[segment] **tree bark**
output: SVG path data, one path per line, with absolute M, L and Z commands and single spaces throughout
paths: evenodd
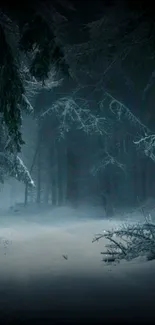
M 78 173 L 77 163 L 75 155 L 72 151 L 68 149 L 67 152 L 67 202 L 72 205 L 75 206 L 77 206 L 78 197 L 77 180 L 77 171 Z
M 38 205 L 39 204 L 41 203 L 41 123 L 39 119 L 38 124 L 38 152 L 37 159 L 38 157 L 37 162 L 37 200 L 36 200 Z

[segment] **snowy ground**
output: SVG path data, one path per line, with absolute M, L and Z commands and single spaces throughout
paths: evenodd
M 104 250 L 104 246 L 105 242 L 102 240 L 97 243 L 92 243 L 93 236 L 105 229 L 117 226 L 122 222 L 117 217 L 116 220 L 101 220 L 101 211 L 96 210 L 97 220 L 93 220 L 93 215 L 95 211 L 84 211 L 76 212 L 76 217 L 74 210 L 64 208 L 53 211 L 51 215 L 43 216 L 45 222 L 38 216 L 31 218 L 17 216 L 1 218 L 0 227 L 0 235 L 1 239 L 0 246 L 0 317 L 11 317 L 19 320 L 23 318 L 28 321 L 39 318 L 41 323 L 46 318 L 47 323 L 56 318 L 62 321 L 67 321 L 73 323 L 75 319 L 83 323 L 88 319 L 96 321 L 109 319 L 129 319 L 133 320 L 142 318 L 142 320 L 149 320 L 155 316 L 154 304 L 155 298 L 155 262 L 150 262 L 134 261 L 131 263 L 122 263 L 116 266 L 105 265 L 101 260 L 100 252 Z M 62 256 L 67 256 L 67 260 Z

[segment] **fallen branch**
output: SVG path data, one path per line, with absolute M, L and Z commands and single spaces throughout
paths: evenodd
M 155 224 L 146 220 L 145 222 L 141 224 L 131 225 L 127 224 L 122 226 L 118 229 L 106 231 L 102 234 L 96 235 L 92 242 L 98 241 L 102 238 L 108 239 L 108 244 L 105 245 L 106 251 L 101 252 L 102 255 L 106 255 L 106 258 L 103 259 L 106 263 L 110 258 L 111 262 L 119 261 L 124 259 L 128 261 L 141 256 L 145 256 L 147 260 L 151 260 L 155 259 Z

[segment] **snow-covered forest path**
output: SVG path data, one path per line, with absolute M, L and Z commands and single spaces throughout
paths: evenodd
M 102 255 L 99 253 L 104 250 L 105 241 L 101 240 L 98 242 L 92 243 L 93 236 L 105 229 L 118 226 L 122 221 L 98 220 L 88 219 L 88 215 L 84 220 L 84 214 L 82 219 L 75 218 L 71 223 L 68 209 L 68 222 L 60 222 L 53 224 L 47 215 L 45 223 L 37 222 L 36 218 L 28 220 L 22 217 L 21 221 L 6 219 L 5 223 L 1 224 L 0 231 L 1 240 L 0 247 L 0 302 L 1 316 L 6 317 L 6 311 L 10 311 L 11 317 L 23 317 L 29 320 L 32 316 L 36 319 L 44 317 L 48 319 L 58 319 L 74 321 L 75 316 L 80 322 L 85 321 L 91 317 L 92 320 L 109 319 L 134 319 L 141 316 L 143 320 L 151 318 L 155 315 L 153 303 L 155 300 L 155 262 L 150 262 L 134 261 L 131 263 L 124 262 L 115 266 L 107 265 L 101 261 Z M 32 314 L 26 314 L 32 309 Z

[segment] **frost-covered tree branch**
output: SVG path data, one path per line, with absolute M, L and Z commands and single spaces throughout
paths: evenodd
M 155 136 L 154 134 L 150 134 L 151 132 L 149 128 L 141 122 L 141 120 L 134 115 L 129 108 L 120 101 L 113 97 L 110 93 L 106 92 L 105 93 L 105 97 L 101 103 L 101 107 L 102 111 L 104 108 L 106 95 L 108 98 L 109 108 L 111 112 L 115 115 L 118 121 L 123 121 L 123 123 L 126 119 L 130 124 L 136 128 L 136 133 L 138 132 L 140 139 L 136 141 L 132 142 L 143 151 L 144 151 L 145 155 L 154 161 L 155 161 L 155 155 L 154 151 L 155 147 Z
M 108 100 L 108 105 L 110 110 L 114 115 L 115 113 L 116 118 L 120 121 L 121 119 L 125 119 L 131 123 L 131 125 L 137 127 L 139 130 L 140 131 L 144 133 L 145 132 L 150 132 L 149 128 L 142 123 L 139 118 L 136 117 L 127 106 L 110 94 L 109 92 L 105 91 L 103 100 L 100 104 L 102 109 L 104 108 L 104 104 L 106 97 Z
M 155 147 L 155 135 L 153 134 L 149 135 L 147 135 L 143 137 L 136 141 L 134 141 L 134 144 L 140 147 L 144 150 L 145 155 L 152 159 L 155 163 L 155 155 L 154 151 Z
M 150 76 L 148 81 L 147 82 L 147 83 L 144 88 L 144 93 L 143 97 L 145 97 L 146 93 L 151 89 L 154 84 L 155 78 L 155 69 L 153 72 L 152 70 L 151 76 Z
M 48 79 L 43 81 L 39 80 L 38 80 L 33 76 L 31 75 L 29 71 L 29 67 L 25 64 L 23 62 L 21 69 L 21 74 L 23 79 L 25 90 L 25 94 L 22 95 L 22 103 L 21 103 L 23 107 L 28 113 L 32 113 L 33 111 L 33 107 L 31 103 L 32 100 L 42 89 L 51 90 L 56 87 L 60 86 L 63 80 L 63 79 L 56 80 L 56 71 L 54 68 L 49 72 Z
M 35 186 L 34 185 L 34 183 L 32 179 L 28 170 L 20 157 L 9 152 L 0 152 L 0 181 L 3 182 L 4 182 L 5 179 L 9 177 L 13 177 L 20 181 L 24 182 L 27 185 L 31 187 Z
M 99 241 L 102 237 L 109 241 L 105 246 L 106 250 L 100 253 L 105 256 L 102 261 L 109 262 L 107 261 L 113 262 L 118 261 L 125 260 L 129 261 L 133 259 L 141 256 L 145 257 L 149 260 L 155 259 L 155 224 L 148 220 L 147 219 L 145 223 L 139 224 L 129 225 L 131 224 L 123 225 L 117 229 L 105 231 L 101 234 L 96 235 L 92 242 Z
M 96 133 L 101 135 L 106 134 L 107 136 L 110 132 L 111 127 L 110 122 L 107 118 L 103 117 L 101 117 L 98 115 L 94 115 L 89 108 L 89 104 L 87 100 L 81 99 L 75 99 L 75 100 L 71 97 L 64 97 L 54 102 L 54 103 L 49 109 L 42 113 L 41 117 L 45 117 L 47 115 L 56 114 L 57 117 L 59 121 L 59 128 L 61 136 L 64 136 L 65 133 L 69 131 L 72 125 L 75 124 L 77 129 L 82 130 L 87 133 L 89 134 Z
M 30 97 L 34 96 L 35 92 L 44 87 L 50 89 L 60 84 L 60 81 L 55 81 L 54 75 L 57 71 L 63 73 L 66 66 L 65 72 L 67 73 L 67 67 L 64 56 L 62 47 L 57 36 L 55 35 L 56 23 L 54 16 L 56 12 L 54 9 L 56 1 L 55 0 L 50 12 L 48 6 L 48 1 L 44 5 L 41 1 L 30 5 L 27 2 L 23 21 L 21 17 L 23 17 L 22 7 L 20 7 L 15 20 L 12 8 L 7 5 L 2 6 L 3 11 L 0 4 L 0 40 L 1 44 L 0 65 L 0 112 L 5 124 L 8 129 L 9 135 L 13 140 L 17 151 L 19 152 L 23 143 L 21 130 L 22 122 L 22 112 L 23 108 L 27 112 L 32 112 L 32 105 Z M 23 70 L 23 62 L 27 69 L 27 71 Z M 54 74 L 54 68 L 56 71 Z
M 125 165 L 119 162 L 116 158 L 112 156 L 106 151 L 105 154 L 106 154 L 104 158 L 102 159 L 95 165 L 93 167 L 91 170 L 91 174 L 94 176 L 99 172 L 104 170 L 108 165 L 113 165 L 121 169 L 123 170 L 121 171 L 125 171 Z
M 29 186 L 34 186 L 34 183 L 29 172 L 27 168 L 24 164 L 21 158 L 18 156 L 16 148 L 14 145 L 14 141 L 13 140 L 9 135 L 7 128 L 2 119 L 0 119 L 0 123 L 1 127 L 0 132 L 0 182 L 4 182 L 8 177 L 13 177 L 17 179 L 18 180 L 23 182 Z

